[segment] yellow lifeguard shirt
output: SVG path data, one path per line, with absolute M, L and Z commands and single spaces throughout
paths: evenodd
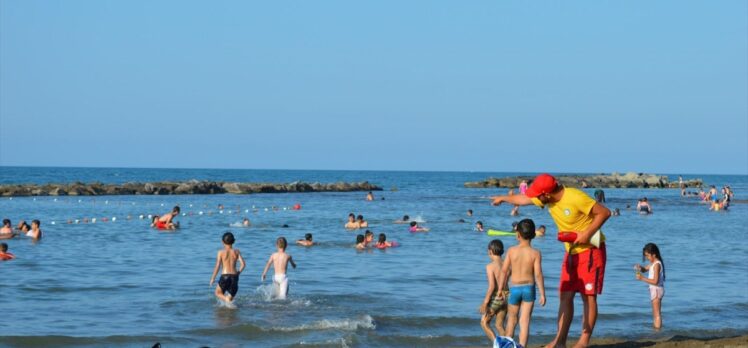
M 556 224 L 559 232 L 582 232 L 592 223 L 593 219 L 590 213 L 596 201 L 582 191 L 574 188 L 564 188 L 564 192 L 562 198 L 557 202 L 548 204 L 548 211 Z M 570 254 L 577 254 L 585 251 L 593 247 L 591 244 L 579 244 L 571 248 L 572 243 L 564 243 L 566 251 Z M 543 203 L 537 198 L 531 198 L 532 202 L 543 209 Z M 605 237 L 601 230 L 601 242 L 605 241 Z

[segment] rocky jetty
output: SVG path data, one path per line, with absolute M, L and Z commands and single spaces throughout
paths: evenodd
M 679 181 L 670 182 L 668 176 L 630 172 L 632 173 L 621 174 L 617 173 L 593 175 L 561 175 L 555 176 L 559 183 L 569 187 L 586 188 L 679 188 Z M 515 177 L 506 177 L 496 178 L 492 177 L 482 181 L 474 182 L 467 182 L 463 185 L 468 188 L 517 188 L 523 179 L 530 185 L 535 176 L 517 176 Z M 694 179 L 692 180 L 684 180 L 685 187 L 702 187 L 703 183 L 701 179 Z
M 121 184 L 87 183 L 78 182 L 67 184 L 38 184 L 0 185 L 0 196 L 8 197 L 27 196 L 66 196 L 131 195 L 164 195 L 187 194 L 243 194 L 266 193 L 315 192 L 381 191 L 383 189 L 367 182 L 349 183 L 345 182 L 329 183 L 313 183 L 295 182 L 286 184 L 268 183 L 247 183 L 203 181 L 192 180 L 184 182 L 125 183 Z

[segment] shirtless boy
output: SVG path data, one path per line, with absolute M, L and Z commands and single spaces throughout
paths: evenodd
M 180 212 L 180 206 L 175 206 L 172 211 L 172 212 L 165 214 L 159 218 L 156 222 L 156 228 L 164 230 L 165 229 L 170 229 L 172 230 L 177 228 L 179 224 L 175 224 L 173 220 L 175 216 L 178 216 Z
M 502 291 L 507 278 L 507 274 L 511 273 L 511 285 L 508 301 L 508 311 L 506 329 L 507 336 L 513 337 L 518 319 L 518 315 L 521 310 L 519 342 L 522 346 L 527 346 L 529 332 L 530 320 L 535 300 L 536 287 L 540 294 L 539 305 L 544 306 L 546 301 L 544 283 L 541 264 L 541 254 L 539 250 L 532 248 L 531 241 L 535 236 L 535 223 L 530 219 L 524 219 L 517 224 L 517 238 L 519 244 L 508 249 L 502 268 L 498 294 L 502 296 Z
M 296 265 L 291 256 L 285 252 L 287 242 L 284 237 L 279 237 L 276 242 L 277 251 L 270 256 L 261 277 L 262 281 L 266 279 L 266 274 L 272 263 L 275 272 L 273 280 L 274 287 L 276 288 L 277 298 L 280 299 L 286 299 L 288 292 L 288 277 L 286 276 L 288 264 L 289 262 L 295 270 Z
M 232 304 L 238 290 L 238 286 L 239 274 L 245 269 L 245 262 L 239 250 L 232 247 L 235 240 L 234 235 L 230 232 L 225 232 L 222 238 L 223 250 L 218 251 L 215 266 L 210 281 L 210 286 L 212 286 L 220 266 L 222 269 L 221 276 L 215 291 L 216 297 L 228 304 Z M 237 260 L 240 264 L 240 268 L 237 272 L 236 265 Z M 224 295 L 227 291 L 229 295 Z

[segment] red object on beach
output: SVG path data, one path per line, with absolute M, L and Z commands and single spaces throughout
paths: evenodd
M 575 232 L 558 232 L 557 239 L 558 241 L 572 243 L 577 239 L 577 233 Z

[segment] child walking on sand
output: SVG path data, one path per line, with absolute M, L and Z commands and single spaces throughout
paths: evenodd
M 650 264 L 643 266 L 635 264 L 636 279 L 649 284 L 650 299 L 653 313 L 653 328 L 660 329 L 662 325 L 661 310 L 661 303 L 664 296 L 664 290 L 665 272 L 661 254 L 658 247 L 653 243 L 647 243 L 643 249 L 643 258 L 648 260 Z M 648 271 L 647 278 L 642 277 L 641 272 Z
M 509 249 L 501 271 L 501 278 L 499 282 L 499 295 L 502 296 L 502 291 L 508 275 L 511 271 L 511 281 L 512 285 L 509 290 L 508 307 L 508 316 L 506 328 L 507 336 L 513 337 L 519 314 L 520 326 L 519 343 L 523 346 L 527 346 L 531 316 L 536 296 L 536 287 L 540 294 L 540 305 L 544 306 L 546 301 L 544 283 L 541 264 L 541 254 L 539 250 L 532 248 L 531 241 L 535 236 L 535 223 L 530 219 L 522 219 L 517 226 L 517 237 L 519 244 Z
M 497 318 L 495 324 L 499 336 L 505 336 L 505 331 L 503 325 L 507 310 L 506 299 L 510 293 L 505 290 L 502 296 L 498 296 L 500 276 L 502 265 L 501 257 L 504 251 L 503 243 L 499 239 L 494 239 L 488 243 L 488 255 L 491 260 L 486 266 L 486 274 L 488 282 L 488 288 L 483 302 L 479 309 L 480 313 L 484 315 L 481 319 L 481 326 L 488 337 L 493 343 L 496 337 L 490 325 L 493 318 Z
M 262 274 L 262 281 L 266 279 L 266 274 L 271 264 L 274 266 L 274 275 L 273 282 L 277 295 L 277 299 L 286 299 L 288 292 L 288 277 L 286 276 L 288 264 L 289 262 L 295 270 L 296 265 L 291 256 L 285 252 L 288 243 L 284 237 L 279 237 L 276 242 L 277 251 L 270 256 Z
M 218 299 L 224 301 L 228 306 L 233 306 L 233 301 L 238 290 L 238 286 L 239 274 L 245 269 L 245 262 L 239 250 L 232 248 L 236 237 L 230 232 L 225 232 L 222 237 L 223 250 L 218 251 L 215 266 L 210 281 L 210 286 L 212 286 L 220 266 L 222 269 L 221 275 L 214 293 Z M 240 264 L 240 268 L 237 272 L 236 265 L 237 260 Z M 230 293 L 227 297 L 226 292 Z

